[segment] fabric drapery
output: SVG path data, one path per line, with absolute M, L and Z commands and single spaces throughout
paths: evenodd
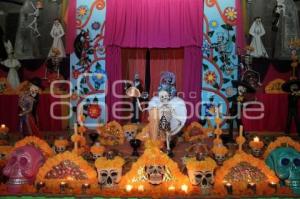
M 244 27 L 244 22 L 243 7 L 241 1 L 242 0 L 236 0 L 235 3 L 236 8 L 237 12 L 237 38 L 236 42 L 237 44 L 237 48 L 244 49 L 245 45 L 246 45 Z
M 72 53 L 74 49 L 73 44 L 74 41 L 76 37 L 76 11 L 77 1 L 75 0 L 70 0 L 69 3 L 69 5 L 67 9 L 67 12 L 65 20 L 66 26 L 67 27 L 66 34 L 66 53 L 70 54 L 71 53 Z
M 201 94 L 201 78 L 202 56 L 201 50 L 203 37 L 203 19 L 204 5 L 203 0 L 163 0 L 108 0 L 106 10 L 106 31 L 104 40 L 104 44 L 107 49 L 106 65 L 108 76 L 108 92 L 111 92 L 111 86 L 115 80 L 119 80 L 122 76 L 122 71 L 121 52 L 121 48 L 184 48 L 184 58 L 181 76 L 189 79 L 183 81 L 182 90 L 185 94 L 184 99 L 190 102 L 195 106 L 200 100 Z M 106 102 L 109 108 L 109 113 L 108 120 L 116 119 L 111 113 L 111 109 L 114 103 L 122 100 L 108 93 Z M 192 120 L 197 119 L 195 112 L 191 112 L 193 116 Z M 155 74 L 159 76 L 161 71 Z M 190 96 L 191 91 L 195 93 Z
M 175 48 L 187 46 L 202 46 L 202 30 L 203 0 L 163 0 L 109 0 L 107 3 L 106 26 L 106 33 L 104 43 L 106 46 L 113 45 L 124 47 L 141 48 Z

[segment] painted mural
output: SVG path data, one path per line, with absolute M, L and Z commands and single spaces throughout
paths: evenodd
M 106 122 L 105 113 L 106 112 L 105 101 L 106 79 L 107 79 L 105 67 L 105 50 L 103 45 L 105 26 L 106 2 L 105 0 L 88 1 L 84 0 L 77 0 L 76 22 L 77 26 L 77 36 L 74 42 L 74 52 L 71 56 L 71 65 L 72 99 L 73 111 L 75 111 L 78 107 L 77 112 L 73 113 L 74 118 L 80 115 L 80 121 L 84 121 L 86 127 L 92 128 L 97 124 Z
M 202 90 L 202 100 L 204 104 L 202 107 L 202 116 L 209 117 L 213 117 L 215 114 L 215 107 L 219 106 L 220 108 L 221 115 L 228 115 L 228 111 L 230 107 L 230 99 L 236 92 L 232 85 L 231 81 L 237 79 L 238 69 L 238 57 L 236 53 L 236 33 L 237 11 L 235 7 L 235 0 L 228 1 L 214 0 L 205 0 L 204 5 L 204 16 L 203 55 L 203 72 L 202 77 L 203 81 Z M 227 125 L 224 122 L 224 127 Z

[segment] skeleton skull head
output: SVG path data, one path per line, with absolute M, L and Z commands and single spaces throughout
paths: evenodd
M 116 185 L 120 182 L 122 173 L 122 168 L 110 168 L 106 169 L 98 169 L 98 180 L 101 186 L 105 187 L 110 188 Z
M 286 185 L 287 185 L 292 189 L 295 194 L 300 194 L 300 153 L 293 148 L 287 147 L 281 147 L 272 151 L 266 160 L 266 164 L 272 169 L 273 169 L 280 180 L 285 181 Z
M 21 186 L 24 184 L 30 184 L 34 182 L 37 173 L 39 168 L 41 167 L 44 162 L 44 158 L 41 151 L 36 148 L 37 147 L 27 145 L 26 146 L 20 147 L 13 151 L 9 157 L 8 161 L 4 169 L 3 170 L 3 174 L 8 177 L 9 177 L 9 179 L 7 187 L 9 192 L 13 193 L 17 193 L 21 191 Z
M 66 150 L 66 146 L 55 146 L 55 152 L 58 153 L 64 153 Z
M 159 92 L 159 96 L 160 102 L 164 104 L 164 103 L 168 103 L 170 100 L 170 96 L 168 92 L 163 90 Z
M 246 87 L 245 87 L 241 85 L 239 85 L 238 88 L 238 95 L 240 96 L 244 96 L 244 95 L 247 91 Z
M 224 161 L 226 158 L 226 156 L 222 154 L 215 154 L 215 159 L 218 165 L 222 165 Z
M 145 165 L 145 170 L 149 183 L 153 185 L 158 185 L 162 183 L 164 178 L 166 169 L 165 166 L 159 165 L 147 165 L 146 167 Z
M 197 185 L 201 187 L 202 192 L 207 193 L 207 191 L 211 189 L 214 183 L 214 175 L 213 171 L 194 171 L 190 170 L 189 169 L 188 174 L 190 181 L 193 185 Z
M 30 89 L 30 94 L 32 97 L 36 97 L 40 90 L 41 89 L 37 86 L 33 84 L 31 84 Z
M 137 134 L 138 127 L 137 126 L 132 124 L 128 124 L 128 125 L 123 126 L 123 130 L 126 138 L 128 142 L 129 141 L 132 140 L 133 138 L 134 140 Z

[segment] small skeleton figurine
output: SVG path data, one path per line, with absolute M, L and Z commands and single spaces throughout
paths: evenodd
M 9 68 L 9 72 L 7 78 L 8 81 L 11 87 L 15 89 L 19 86 L 20 82 L 17 70 L 21 67 L 21 63 L 15 58 L 14 54 L 14 50 L 10 41 L 9 40 L 4 44 L 8 55 L 8 57 L 5 61 L 1 62 L 2 64 L 8 68 Z
M 236 121 L 237 128 L 238 127 L 242 125 L 242 119 L 240 115 L 238 115 L 239 105 L 242 109 L 242 104 L 247 101 L 246 94 L 249 93 L 253 93 L 256 91 L 255 90 L 248 82 L 244 81 L 237 81 L 235 80 L 231 82 L 236 89 L 237 87 L 237 94 L 233 96 L 232 97 L 232 104 L 229 111 L 231 117 L 228 122 L 229 122 L 229 135 L 228 140 L 225 140 L 225 142 L 234 142 L 233 127 L 234 129 L 234 121 Z
M 273 11 L 274 19 L 272 23 L 272 31 L 277 32 L 279 27 L 280 20 L 281 14 L 282 12 L 283 16 L 287 15 L 285 13 L 286 6 L 285 5 L 285 0 L 277 0 L 276 6 L 275 6 Z
M 37 112 L 37 107 L 39 99 L 39 94 L 41 86 L 41 79 L 37 78 L 33 78 L 30 82 L 30 86 L 28 90 L 27 90 L 19 96 L 19 106 L 21 110 L 19 114 L 20 118 L 20 131 L 24 137 L 30 135 L 40 136 L 40 134 L 37 123 L 38 123 Z
M 131 118 L 131 122 L 134 123 L 139 123 L 140 121 L 140 111 L 138 109 L 138 103 L 136 98 L 133 98 L 133 102 L 132 100 L 133 106 L 133 117 Z M 134 75 L 133 86 L 138 89 L 141 94 L 143 92 L 143 88 L 142 83 L 139 77 L 139 74 L 136 74 Z
M 40 10 L 41 6 L 40 3 L 37 3 L 36 7 L 31 0 L 32 9 L 33 7 L 34 11 L 31 13 L 29 13 L 29 16 L 33 16 L 33 20 L 27 27 L 31 29 L 36 35 L 36 37 L 40 37 L 40 33 L 38 29 L 38 25 L 37 21 L 40 14 Z
M 300 135 L 300 119 L 298 116 L 298 100 L 300 96 L 300 81 L 299 79 L 295 80 L 290 80 L 283 84 L 281 89 L 289 94 L 288 99 L 288 114 L 286 128 L 285 134 L 290 134 L 291 126 L 293 118 L 294 119 L 296 126 L 296 130 L 297 128 L 298 135 Z

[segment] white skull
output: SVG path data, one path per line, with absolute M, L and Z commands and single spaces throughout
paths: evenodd
M 246 93 L 247 89 L 243 86 L 238 86 L 238 95 L 241 96 L 242 96 Z
M 213 186 L 214 182 L 214 175 L 213 171 L 193 171 L 189 170 L 188 173 L 189 178 L 191 183 L 194 185 L 196 185 L 200 186 L 201 190 L 203 194 L 208 194 Z
M 225 155 L 221 154 L 215 154 L 215 159 L 218 165 L 222 165 L 226 157 Z
M 157 165 L 149 165 L 145 167 L 145 172 L 146 172 L 149 183 L 153 185 L 157 185 L 162 183 L 165 175 L 165 166 Z
M 170 96 L 168 92 L 163 90 L 159 92 L 159 98 L 161 103 L 168 103 L 170 100 Z
M 30 87 L 30 94 L 33 98 L 34 97 L 38 94 L 40 90 L 38 86 L 37 88 L 37 86 L 32 84 Z
M 92 156 L 94 160 L 96 160 L 101 157 L 102 157 L 102 154 L 96 153 L 92 153 Z
M 66 150 L 66 146 L 55 146 L 55 152 L 58 153 L 64 153 Z
M 135 138 L 136 134 L 136 131 L 125 131 L 125 136 L 127 140 L 128 141 L 129 141 Z
M 122 168 L 111 168 L 107 169 L 97 169 L 98 175 L 98 182 L 99 182 L 101 186 L 108 188 L 114 187 L 115 186 L 120 182 L 122 174 Z

